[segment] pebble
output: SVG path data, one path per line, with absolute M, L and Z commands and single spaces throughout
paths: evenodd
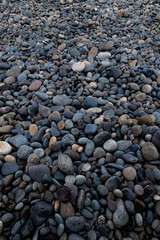
M 111 140 L 106 141 L 103 146 L 104 149 L 108 152 L 115 152 L 117 149 L 118 148 L 117 145 L 116 141 L 113 140 L 113 139 L 109 139 Z
M 143 144 L 142 147 L 142 154 L 145 160 L 148 161 L 152 161 L 158 159 L 158 152 L 155 146 L 153 146 L 155 145 L 149 142 L 147 142 Z
M 5 155 L 7 155 L 11 153 L 12 149 L 11 145 L 8 143 L 4 141 L 0 141 L 0 154 Z
M 125 208 L 124 202 L 120 199 L 117 199 L 117 208 L 113 215 L 113 222 L 118 229 L 122 228 L 122 227 L 126 226 L 129 220 L 129 217 L 127 212 Z
M 128 167 L 123 170 L 123 175 L 126 180 L 131 181 L 132 181 L 136 178 L 137 174 L 135 169 L 131 167 Z
M 86 65 L 82 62 L 78 62 L 74 64 L 73 63 L 72 70 L 75 72 L 81 72 L 85 69 Z
M 61 171 L 67 174 L 73 174 L 74 170 L 73 169 L 73 164 L 71 158 L 65 154 L 60 154 L 58 158 L 58 166 Z
M 73 216 L 66 219 L 66 226 L 70 231 L 75 232 L 80 232 L 82 230 L 84 226 L 84 222 L 82 218 L 77 216 Z

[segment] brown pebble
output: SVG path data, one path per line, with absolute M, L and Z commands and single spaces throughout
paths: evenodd
M 38 132 L 38 128 L 36 124 L 31 124 L 29 128 L 30 135 L 33 136 Z
M 55 136 L 52 136 L 50 139 L 49 144 L 50 149 L 52 144 L 52 143 L 58 140 L 57 139 Z
M 6 155 L 4 159 L 5 159 L 6 162 L 16 162 L 16 158 L 14 156 L 10 155 Z
M 75 212 L 71 203 L 70 202 L 66 203 L 61 202 L 60 211 L 60 215 L 61 215 L 63 219 L 67 219 L 67 218 L 75 215 Z
M 135 169 L 131 167 L 128 167 L 123 170 L 123 175 L 125 179 L 129 181 L 133 181 L 136 177 L 137 174 Z
M 65 126 L 63 121 L 59 121 L 57 125 L 58 129 L 59 130 L 60 130 L 64 129 L 64 125 Z
M 30 85 L 29 88 L 30 91 L 35 91 L 39 89 L 42 84 L 42 82 L 38 80 L 33 81 Z

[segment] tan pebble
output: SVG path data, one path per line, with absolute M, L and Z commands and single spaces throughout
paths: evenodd
M 80 153 L 83 152 L 83 147 L 82 146 L 78 148 L 78 152 Z
M 52 144 L 52 143 L 58 140 L 57 139 L 55 136 L 52 136 L 50 139 L 49 144 L 50 149 Z
M 27 182 L 23 181 L 19 184 L 18 188 L 19 186 L 20 189 L 23 188 L 27 186 Z
M 59 56 L 57 55 L 53 55 L 52 59 L 54 60 L 58 60 L 59 58 Z
M 0 127 L 0 133 L 6 134 L 4 133 L 10 133 L 13 128 L 14 127 L 10 125 L 6 125 L 2 127 Z
M 102 122 L 103 122 L 103 118 L 101 117 L 100 117 L 96 119 L 95 118 L 94 123 L 98 125 L 99 124 Z
M 50 128 L 46 129 L 46 133 L 50 133 L 50 129 L 48 129 Z
M 14 156 L 10 155 L 6 155 L 4 159 L 5 159 L 6 162 L 16 162 L 16 158 Z
M 15 78 L 12 76 L 8 77 L 3 81 L 7 84 L 13 84 L 15 82 Z
M 58 212 L 59 210 L 60 205 L 60 201 L 59 200 L 55 200 L 54 204 L 54 208 L 55 212 Z
M 123 170 L 123 175 L 125 179 L 129 181 L 133 181 L 136 177 L 137 174 L 135 169 L 131 167 L 128 167 Z
M 33 136 L 38 132 L 38 128 L 36 124 L 31 124 L 29 128 L 30 135 Z
M 7 155 L 11 153 L 12 149 L 11 145 L 4 141 L 0 141 L 0 154 L 5 155 Z
M 60 130 L 64 129 L 64 125 L 65 126 L 63 121 L 59 121 L 57 125 L 58 129 L 59 130 Z
M 77 144 L 73 144 L 72 146 L 72 150 L 76 152 L 78 152 L 78 150 L 80 146 Z
M 89 83 L 90 86 L 95 89 L 97 88 L 97 84 L 94 82 L 90 82 L 92 83 Z
M 137 63 L 137 60 L 133 60 L 133 61 L 129 63 L 130 67 L 135 67 Z
M 125 97 L 123 97 L 119 99 L 119 102 L 122 102 L 127 101 L 127 98 Z
M 138 43 L 142 44 L 146 42 L 144 40 L 140 40 L 139 39 Z
M 96 47 L 92 47 L 88 54 L 88 55 L 93 57 L 97 56 L 98 52 L 98 48 Z

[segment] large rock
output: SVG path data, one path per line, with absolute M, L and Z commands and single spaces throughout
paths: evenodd
M 31 207 L 30 213 L 30 217 L 32 220 L 35 226 L 39 226 L 43 223 L 44 223 L 47 218 L 52 214 L 53 208 L 52 204 L 44 202 L 45 201 L 40 201 L 36 203 Z
M 159 155 L 157 150 L 153 143 L 147 142 L 143 144 L 142 149 L 142 153 L 143 157 L 146 161 L 150 161 L 158 159 L 158 157 Z
M 117 206 L 116 210 L 113 215 L 113 220 L 114 224 L 117 228 L 121 228 L 125 226 L 126 226 L 127 222 L 128 224 L 129 218 L 128 214 L 125 208 L 125 206 L 122 200 L 123 199 L 117 199 Z

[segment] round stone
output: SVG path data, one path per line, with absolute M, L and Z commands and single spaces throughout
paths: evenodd
M 4 141 L 0 141 L 0 154 L 5 155 L 7 155 L 11 153 L 12 149 L 12 148 L 9 143 L 8 143 Z
M 135 169 L 131 167 L 128 167 L 123 170 L 123 175 L 126 180 L 131 181 L 132 181 L 136 178 L 137 174 Z
M 83 218 L 82 218 L 78 216 L 75 216 L 67 218 L 66 223 L 66 227 L 72 232 L 79 232 L 83 229 L 84 225 L 84 221 Z
M 82 62 L 78 62 L 74 64 L 73 63 L 72 70 L 75 72 L 82 72 L 85 68 L 85 64 Z
M 137 93 L 136 99 L 138 102 L 142 102 L 146 100 L 147 96 L 145 93 L 139 93 L 138 95 Z
M 158 153 L 157 149 L 154 145 L 153 143 L 147 142 L 143 144 L 142 149 L 142 154 L 144 158 L 146 161 L 150 161 L 158 159 L 159 154 Z
M 103 147 L 106 151 L 111 152 L 113 152 L 117 150 L 117 144 L 115 140 L 111 139 L 110 139 L 104 143 Z

